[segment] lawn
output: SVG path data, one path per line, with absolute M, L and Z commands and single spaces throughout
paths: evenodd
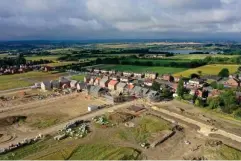
M 86 75 L 81 75 L 83 74 L 79 75 L 75 75 L 71 77 L 71 79 L 79 81 L 83 81 L 85 76 Z
M 0 76 L 0 81 L 1 87 L 0 85 L 0 90 L 5 90 L 9 89 L 16 88 L 24 87 L 32 85 L 36 82 L 38 82 L 46 80 L 51 80 L 59 78 L 61 76 L 66 75 L 63 73 L 45 72 L 31 71 L 33 72 L 29 72 L 20 74 L 8 75 L 4 75 Z
M 229 70 L 230 74 L 232 74 L 236 72 L 239 66 L 240 65 L 236 65 L 220 64 L 213 64 L 211 65 L 207 65 L 192 69 L 189 69 L 185 71 L 173 74 L 175 75 L 173 76 L 181 76 L 188 77 L 193 73 L 198 73 L 198 71 L 202 71 L 202 75 L 218 75 L 218 74 L 223 68 L 227 68 Z
M 170 64 L 174 62 L 177 63 L 183 64 L 185 65 L 190 62 L 190 60 L 182 59 L 176 59 L 164 58 L 162 59 L 128 59 L 128 61 L 133 61 L 131 62 L 135 63 L 135 61 L 143 62 L 147 62 L 149 61 L 153 63 L 154 65 L 158 63 L 158 66 L 162 66 L 166 65 L 164 66 L 169 66 Z
M 60 57 L 63 55 L 47 55 L 45 56 L 26 56 L 25 59 L 28 60 L 33 60 L 31 61 L 43 59 L 44 60 L 48 60 L 55 61 Z
M 174 73 L 180 72 L 185 70 L 188 68 L 183 68 L 167 67 L 157 67 L 143 66 L 127 65 L 101 65 L 99 66 L 98 67 L 98 68 L 110 70 L 125 71 L 138 72 L 142 73 L 140 72 L 156 72 L 160 74 L 171 73 L 171 74 Z

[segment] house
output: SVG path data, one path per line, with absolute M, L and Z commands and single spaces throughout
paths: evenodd
M 85 83 L 89 83 L 89 82 L 91 78 L 89 75 L 84 77 L 84 81 Z
M 51 82 L 49 81 L 44 81 L 42 82 L 41 83 L 41 89 L 45 91 L 53 89 L 51 87 Z
M 79 82 L 75 80 L 71 80 L 70 85 L 70 87 L 74 89 L 77 88 L 77 83 Z
M 87 71 L 91 73 L 92 71 L 93 73 L 93 68 L 86 68 Z
M 116 88 L 118 81 L 114 80 L 111 80 L 108 84 L 108 89 L 112 90 L 116 90 Z
M 144 83 L 144 81 L 139 79 L 134 79 L 131 83 L 138 86 L 142 86 Z
M 127 84 L 122 82 L 119 82 L 116 87 L 116 90 L 123 93 L 125 88 L 126 88 Z
M 111 70 L 110 72 L 109 70 L 109 74 L 116 74 L 116 71 L 115 70 Z
M 202 87 L 204 83 L 204 80 L 203 79 L 193 78 L 194 79 L 190 79 L 188 82 L 189 85 L 197 87 Z
M 128 77 L 134 76 L 133 75 L 133 73 L 131 72 L 123 72 L 123 76 Z
M 95 87 L 96 86 L 100 85 L 100 82 L 101 78 L 99 77 L 97 77 L 94 82 Z
M 52 88 L 55 89 L 59 89 L 60 87 L 60 82 L 57 80 L 52 80 L 51 83 Z
M 129 77 L 124 76 L 120 78 L 121 83 L 122 82 L 126 82 L 126 83 L 130 81 L 132 79 Z
M 103 74 L 108 74 L 110 72 L 108 70 L 102 69 L 99 71 Z
M 64 87 L 68 88 L 70 87 L 70 80 L 64 77 L 60 77 L 59 79 L 60 87 L 66 86 Z
M 178 83 L 171 83 L 173 84 L 169 84 L 171 85 L 169 86 L 172 90 L 172 92 L 176 92 L 177 91 Z
M 114 76 L 111 76 L 112 81 L 113 80 L 120 81 L 120 77 L 116 75 L 112 75 Z
M 93 85 L 94 85 L 94 84 L 96 77 L 95 76 L 91 76 L 89 81 L 88 84 Z
M 137 97 L 142 97 L 143 95 L 142 91 L 142 87 L 138 86 L 136 86 L 132 89 L 131 94 L 136 96 Z
M 163 74 L 162 77 L 163 80 L 173 82 L 174 81 L 174 77 L 170 74 Z
M 87 88 L 87 84 L 84 82 L 81 82 L 77 83 L 77 91 L 80 91 L 88 89 Z
M 123 72 L 118 72 L 117 71 L 116 76 L 122 77 L 120 76 L 123 76 Z
M 151 79 L 147 79 L 144 81 L 144 85 L 151 87 L 153 85 L 153 81 Z
M 160 101 L 160 93 L 156 91 L 153 90 L 149 91 L 149 92 L 147 97 L 149 101 L 155 102 Z
M 100 69 L 94 69 L 94 71 L 93 72 L 97 74 L 101 73 L 100 72 Z
M 154 79 L 158 78 L 157 77 L 157 73 L 150 72 L 146 72 L 148 73 L 145 73 L 145 78 Z
M 43 70 L 46 72 L 53 70 L 52 69 L 52 67 L 48 66 L 44 66 Z
M 148 95 L 149 89 L 147 88 L 142 88 L 142 95 L 143 97 L 147 97 Z
M 174 76 L 174 82 L 179 82 L 181 78 L 181 76 Z
M 91 86 L 87 86 L 87 90 L 89 95 L 93 95 L 93 96 L 97 97 L 101 96 L 104 92 L 104 89 L 102 87 L 98 86 L 89 85 Z
M 227 80 L 224 84 L 227 86 L 232 87 L 236 87 L 236 88 L 240 86 L 240 80 L 239 80 L 235 78 L 231 78 Z
M 144 76 L 144 74 L 142 73 L 134 73 L 134 77 L 139 78 L 143 78 Z
M 128 92 L 131 92 L 132 90 L 135 86 L 132 84 L 127 84 L 127 86 L 125 87 Z
M 208 97 L 215 97 L 220 95 L 221 93 L 221 91 L 217 89 L 216 89 L 212 90 L 212 91 L 208 93 Z
M 109 78 L 105 76 L 106 77 L 103 77 L 100 81 L 100 86 L 104 88 L 107 87 L 108 87 Z

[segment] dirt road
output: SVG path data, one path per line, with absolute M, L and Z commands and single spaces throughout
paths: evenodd
M 212 131 L 210 130 L 216 127 L 212 126 L 211 126 L 200 122 L 186 117 L 170 111 L 160 108 L 156 107 L 157 106 L 152 106 L 152 109 L 163 113 L 174 117 L 176 118 L 192 124 L 196 125 L 200 127 L 200 131 L 199 129 L 198 132 L 206 136 L 209 136 L 209 134 L 219 134 L 226 137 L 231 139 L 235 141 L 237 141 L 241 143 L 241 137 L 237 135 L 227 132 L 223 130 L 219 129 L 216 131 Z
M 68 121 L 51 127 L 41 130 L 41 134 L 45 135 L 48 134 L 54 133 L 66 126 L 69 122 L 73 122 L 77 120 L 87 120 L 91 119 L 96 116 L 104 114 L 108 112 L 110 112 L 114 110 L 121 109 L 119 108 L 125 107 L 129 105 L 131 105 L 135 102 L 131 101 L 133 102 L 122 103 L 124 104 L 116 105 L 111 107 L 98 110 L 91 113 L 89 113 L 79 117 L 77 117 Z M 30 133 L 23 138 L 24 137 L 18 137 L 12 141 L 10 142 L 5 143 L 0 145 L 0 148 L 8 147 L 11 144 L 15 144 L 21 141 L 26 138 L 33 138 L 40 134 L 36 132 L 31 132 L 33 133 Z

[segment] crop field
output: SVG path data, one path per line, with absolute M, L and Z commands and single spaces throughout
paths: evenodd
M 77 61 L 68 61 L 64 62 L 57 62 L 45 64 L 43 64 L 51 67 L 55 67 L 68 65 L 78 63 Z
M 189 77 L 190 75 L 194 73 L 198 74 L 198 71 L 201 71 L 202 73 L 202 75 L 218 75 L 218 74 L 223 68 L 227 68 L 229 70 L 230 74 L 235 73 L 237 70 L 239 66 L 240 65 L 235 65 L 219 64 L 213 64 L 211 65 L 207 65 L 192 69 L 189 69 L 185 71 L 173 74 L 175 75 L 173 76 L 180 76 Z
M 43 59 L 44 60 L 48 60 L 55 61 L 60 57 L 63 55 L 47 55 L 45 56 L 28 56 L 24 58 L 27 60 L 33 60 L 31 61 Z
M 171 74 L 174 73 L 180 72 L 185 70 L 188 68 L 183 68 L 167 67 L 155 67 L 143 66 L 127 65 L 102 65 L 98 66 L 98 68 L 110 70 L 124 71 L 139 72 L 145 72 L 149 71 L 152 72 L 156 72 L 160 74 L 171 73 Z
M 239 57 L 236 55 L 219 55 L 203 54 L 177 54 L 169 58 L 172 59 L 178 59 L 183 60 L 181 59 L 188 60 L 194 60 L 203 59 L 207 57 L 207 56 L 216 57 L 222 58 L 226 58 Z
M 50 52 L 56 54 L 71 54 L 71 52 L 77 50 L 74 48 L 58 48 L 60 49 L 55 49 L 47 50 Z
M 56 79 L 61 76 L 66 75 L 63 73 L 39 72 L 31 71 L 33 72 L 29 72 L 20 74 L 8 75 L 4 75 L 0 76 L 0 90 L 5 90 L 13 88 L 17 88 L 24 87 L 32 85 L 36 82 L 42 81 L 45 80 L 49 80 Z

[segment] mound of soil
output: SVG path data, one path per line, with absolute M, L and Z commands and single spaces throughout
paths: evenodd
M 25 116 L 8 116 L 10 117 L 1 118 L 0 121 L 0 127 L 9 126 L 14 124 L 22 120 L 24 120 L 22 121 L 26 120 L 27 117 Z
M 122 123 L 132 120 L 134 117 L 135 119 L 135 116 L 129 113 L 121 112 L 115 112 L 117 113 L 110 114 L 108 119 L 118 123 Z

